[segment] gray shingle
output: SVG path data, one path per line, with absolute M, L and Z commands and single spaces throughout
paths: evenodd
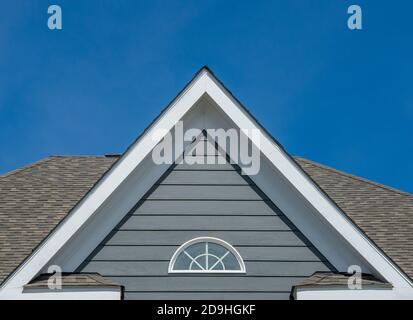
M 389 257 L 411 278 L 413 278 L 413 195 L 333 169 L 311 161 L 300 158 L 295 159 L 304 170 L 335 202 L 362 231 Z
M 353 275 L 348 274 L 327 272 L 317 272 L 306 279 L 294 288 L 305 287 L 324 287 L 328 286 L 341 287 L 347 287 L 349 278 Z M 361 278 L 362 278 L 362 286 L 366 288 L 366 287 L 383 288 L 392 288 L 392 285 L 375 278 L 373 275 L 363 274 Z
M 109 279 L 104 277 L 97 273 L 70 273 L 64 274 L 61 275 L 62 285 L 63 288 L 72 287 L 109 287 L 122 287 L 118 284 Z M 48 281 L 52 274 L 42 274 L 23 287 L 26 289 L 43 289 L 48 288 Z
M 50 157 L 33 164 L 4 175 L 0 179 L 0 283 L 19 265 L 62 219 L 112 164 L 117 158 L 95 157 Z

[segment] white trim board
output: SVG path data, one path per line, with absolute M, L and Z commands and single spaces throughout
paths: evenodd
M 38 289 L 12 289 L 0 292 L 0 300 L 122 300 L 122 293 L 120 288 L 94 288 L 74 287 L 72 288 L 64 288 L 60 290 Z
M 132 175 L 147 165 L 144 160 L 148 158 L 151 151 L 162 138 L 153 141 L 153 133 L 158 129 L 172 131 L 176 123 L 190 113 L 200 99 L 206 95 L 219 111 L 232 121 L 236 128 L 260 130 L 260 151 L 267 163 L 267 170 L 276 173 L 289 184 L 291 189 L 302 198 L 308 207 L 318 215 L 311 218 L 317 219 L 328 228 L 337 233 L 343 243 L 351 247 L 356 255 L 364 261 L 367 269 L 372 268 L 373 273 L 391 283 L 396 287 L 412 290 L 412 284 L 408 277 L 381 252 L 316 185 L 291 158 L 255 120 L 214 76 L 210 70 L 204 67 L 166 109 L 132 145 L 111 169 L 73 209 L 68 215 L 25 261 L 17 269 L 3 284 L 1 291 L 22 287 L 35 277 L 53 258 L 57 256 L 68 243 L 76 240 L 79 233 L 97 218 L 99 211 L 106 207 L 110 207 L 110 200 L 116 197 L 116 191 L 137 178 Z M 264 181 L 261 174 L 253 178 L 260 182 L 260 187 L 272 200 L 278 195 L 271 193 L 271 183 Z M 146 179 L 140 190 L 135 190 L 135 196 L 142 195 L 149 184 L 150 178 L 143 174 L 142 179 Z M 156 170 L 159 177 L 166 168 L 162 166 Z M 300 222 L 298 217 L 293 218 L 293 223 Z M 300 230 L 307 236 L 306 231 Z M 127 203 L 124 209 L 131 204 Z M 262 187 L 266 185 L 268 190 Z M 251 140 L 257 146 L 256 142 Z
M 412 300 L 413 298 L 411 290 L 390 288 L 375 288 L 357 289 L 351 290 L 346 288 L 332 287 L 312 287 L 308 288 L 297 288 L 294 293 L 293 296 L 295 300 Z

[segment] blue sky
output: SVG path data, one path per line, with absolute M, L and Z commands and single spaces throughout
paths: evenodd
M 291 154 L 300 156 L 413 193 L 413 77 L 413 1 L 395 1 L 296 0 L 248 2 L 244 1 L 32 1 L 15 0 L 0 4 L 0 174 L 50 155 L 98 155 L 122 152 L 178 92 L 202 65 L 208 65 L 226 85 Z M 353 3 L 361 5 L 363 12 L 363 31 L 350 31 L 347 27 L 347 7 Z M 59 3 L 63 12 L 63 31 L 52 31 L 47 28 L 47 6 Z

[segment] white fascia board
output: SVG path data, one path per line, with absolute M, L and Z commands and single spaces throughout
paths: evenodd
M 48 289 L 28 289 L 16 288 L 0 291 L 0 300 L 121 300 L 122 296 L 121 289 L 112 287 L 104 288 L 85 288 L 80 287 L 76 288 L 64 288 L 60 290 L 53 291 Z
M 353 290 L 342 288 L 331 288 L 326 287 L 322 288 L 297 288 L 294 294 L 294 299 L 299 300 L 413 300 L 413 295 L 411 290 L 407 290 L 392 288 L 394 289 L 376 288 L 361 289 L 359 290 L 355 289 Z
M 3 288 L 18 288 L 29 282 L 82 226 L 110 196 L 152 150 L 162 137 L 155 141 L 153 139 L 153 132 L 158 129 L 169 131 L 191 108 L 206 93 L 240 129 L 256 129 L 260 131 L 260 151 L 303 197 L 313 207 L 319 212 L 322 218 L 327 222 L 372 266 L 389 282 L 396 287 L 405 287 L 412 290 L 412 283 L 348 218 L 316 185 L 287 154 L 244 109 L 207 69 L 203 69 L 157 120 L 151 126 L 128 150 L 110 171 L 106 175 L 72 211 L 68 216 L 3 285 Z M 249 136 L 253 143 L 258 146 L 253 137 Z

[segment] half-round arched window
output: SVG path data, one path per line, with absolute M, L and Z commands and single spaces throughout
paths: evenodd
M 245 273 L 246 269 L 243 261 L 239 253 L 231 245 L 224 241 L 216 238 L 206 237 L 201 237 L 190 240 L 179 247 L 171 259 L 169 266 L 169 273 Z

